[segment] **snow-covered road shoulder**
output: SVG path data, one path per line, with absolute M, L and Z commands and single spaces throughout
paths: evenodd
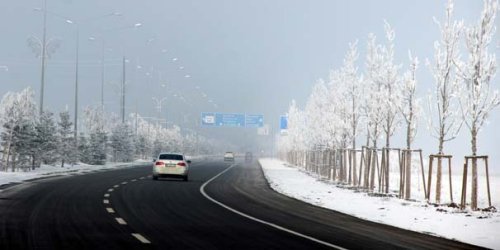
M 424 202 L 410 202 L 396 198 L 386 197 L 372 197 L 365 193 L 339 187 L 334 184 L 321 181 L 310 175 L 279 160 L 278 159 L 258 159 L 265 176 L 271 188 L 278 192 L 314 205 L 348 214 L 360 218 L 401 228 L 433 235 L 481 246 L 496 249 L 500 249 L 500 213 L 472 212 L 462 212 L 456 209 L 430 206 Z
M 80 164 L 72 166 L 68 165 L 64 167 L 57 166 L 43 165 L 41 167 L 31 171 L 23 172 L 0 172 L 0 187 L 35 179 L 52 177 L 57 176 L 61 176 L 76 175 L 88 173 L 96 171 L 109 170 L 128 167 L 135 166 L 141 164 L 145 164 L 145 161 L 134 161 L 136 162 L 122 163 L 108 163 L 104 165 L 94 165 Z

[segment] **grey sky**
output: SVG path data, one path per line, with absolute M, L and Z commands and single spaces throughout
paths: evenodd
M 289 102 L 295 98 L 302 108 L 316 79 L 327 78 L 330 69 L 339 67 L 349 43 L 358 39 L 361 63 L 363 61 L 367 33 L 375 33 L 381 42 L 383 38 L 383 23 L 386 19 L 396 30 L 396 61 L 406 66 L 408 49 L 422 61 L 418 75 L 420 95 L 427 93 L 432 81 L 424 61 L 433 56 L 433 41 L 439 38 L 437 26 L 433 22 L 432 16 L 442 19 L 445 1 L 403 1 L 395 0 L 373 1 L 233 1 L 176 1 L 154 0 L 143 1 L 105 0 L 48 0 L 48 9 L 72 19 L 81 20 L 118 11 L 124 16 L 97 20 L 82 25 L 80 45 L 81 75 L 81 106 L 100 103 L 100 72 L 101 38 L 99 34 L 102 30 L 142 23 L 142 28 L 110 32 L 105 35 L 106 88 L 105 95 L 107 109 L 118 113 L 118 97 L 115 86 L 120 80 L 120 59 L 125 55 L 130 61 L 127 66 L 128 84 L 127 109 L 132 112 L 137 102 L 139 112 L 150 117 L 156 114 L 151 96 L 162 97 L 169 94 L 172 101 L 162 109 L 168 118 L 180 124 L 185 119 L 193 129 L 201 111 L 263 113 L 268 123 L 276 127 L 279 115 L 286 112 Z M 8 71 L 0 69 L 0 95 L 9 90 L 19 90 L 27 86 L 33 86 L 38 95 L 40 70 L 38 61 L 27 45 L 26 40 L 31 34 L 40 38 L 42 30 L 42 14 L 32 10 L 42 5 L 42 0 L 4 1 L 0 2 L 0 28 L 1 34 L 0 65 L 8 66 Z M 49 14 L 47 27 L 48 37 L 59 37 L 62 41 L 61 47 L 48 62 L 46 86 L 46 104 L 51 110 L 60 111 L 67 105 L 73 110 L 75 42 L 75 28 L 60 18 Z M 485 128 L 479 139 L 481 152 L 491 155 L 492 161 L 499 162 L 500 135 L 495 128 L 500 126 L 500 110 L 496 109 L 490 118 L 491 124 Z M 456 16 L 469 23 L 479 17 L 483 2 L 463 0 L 455 2 Z M 255 130 L 232 129 L 228 131 L 204 129 L 205 133 L 252 141 Z M 464 129 L 460 138 L 449 144 L 459 159 L 468 152 L 468 137 Z M 436 148 L 425 128 L 421 126 L 416 144 L 428 153 Z M 178 98 L 171 95 L 178 92 L 192 103 L 188 107 Z M 493 86 L 500 88 L 497 77 Z M 167 88 L 161 88 L 160 83 L 167 83 Z M 87 40 L 90 36 L 96 37 L 95 41 Z M 146 76 L 147 72 L 153 72 L 151 77 Z

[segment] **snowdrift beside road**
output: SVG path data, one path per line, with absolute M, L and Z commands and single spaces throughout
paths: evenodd
M 314 177 L 295 168 L 288 166 L 285 162 L 275 159 L 259 159 L 260 164 L 271 188 L 278 192 L 314 205 L 330 209 L 355 216 L 364 219 L 401 228 L 451 239 L 472 244 L 495 249 L 500 249 L 500 213 L 474 212 L 468 210 L 464 212 L 454 208 L 432 206 L 424 202 L 412 202 L 390 197 L 371 197 L 366 193 L 358 192 L 354 190 L 338 187 L 334 184 L 318 180 Z M 500 190 L 500 175 L 491 176 L 491 188 L 496 191 Z M 492 194 L 493 206 L 499 208 L 500 204 L 497 195 Z

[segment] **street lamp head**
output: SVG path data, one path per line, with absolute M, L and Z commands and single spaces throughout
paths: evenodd
M 115 16 L 121 16 L 124 15 L 120 12 L 113 12 L 112 15 Z
M 88 40 L 93 41 L 97 40 L 96 39 L 95 37 L 89 37 Z
M 133 27 L 138 28 L 142 26 L 142 23 L 137 23 L 133 25 L 135 26 Z
M 66 23 L 70 24 L 74 24 L 75 23 L 71 20 L 67 19 L 66 21 L 65 19 Z

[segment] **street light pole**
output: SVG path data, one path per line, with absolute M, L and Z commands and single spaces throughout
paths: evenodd
M 122 124 L 126 123 L 125 122 L 125 94 L 126 76 L 126 59 L 124 55 L 123 60 L 122 76 L 121 101 L 121 112 Z
M 105 75 L 105 70 L 104 59 L 105 47 L 105 43 L 104 38 L 101 39 L 102 44 L 101 57 L 101 111 L 104 115 L 104 93 Z
M 41 116 L 43 112 L 44 95 L 45 75 L 45 69 L 46 49 L 46 30 L 47 4 L 47 0 L 44 0 L 43 15 L 43 31 L 41 49 L 42 50 L 41 55 L 41 79 L 40 98 L 39 115 Z
M 79 27 L 80 27 L 78 23 L 74 23 L 76 24 L 76 48 L 75 77 L 75 105 L 74 109 L 75 107 L 74 113 L 75 111 L 74 120 L 74 136 L 75 142 L 77 141 L 78 129 L 78 93 L 79 87 L 78 83 L 79 77 Z

